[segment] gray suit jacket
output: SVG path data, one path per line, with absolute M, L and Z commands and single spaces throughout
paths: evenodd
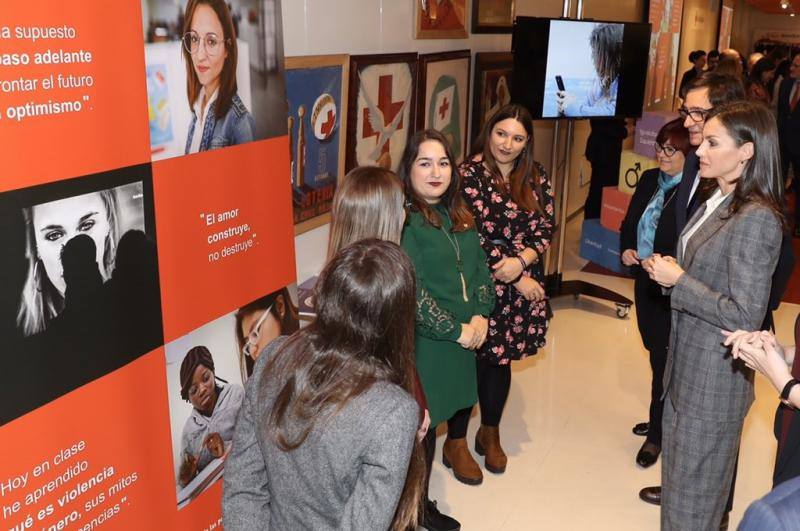
M 668 393 L 678 413 L 701 419 L 720 421 L 743 420 L 753 400 L 753 373 L 740 362 L 732 359 L 728 348 L 724 346 L 720 330 L 758 330 L 766 315 L 772 278 L 780 251 L 782 231 L 779 219 L 768 207 L 753 203 L 745 206 L 726 220 L 731 194 L 689 239 L 684 253 L 679 242 L 677 259 L 685 271 L 671 291 L 672 310 L 670 344 L 664 379 L 665 397 Z M 703 204 L 687 225 L 687 229 L 698 221 L 705 209 Z
M 265 529 L 280 530 L 372 530 L 387 529 L 391 523 L 404 484 L 418 423 L 419 410 L 415 400 L 398 386 L 385 382 L 374 383 L 370 389 L 350 401 L 339 412 L 316 425 L 300 448 L 287 452 L 278 448 L 265 428 L 276 395 L 282 383 L 273 381 L 264 371 L 267 361 L 284 341 L 279 338 L 263 350 L 248 382 L 224 476 L 223 507 L 223 526 L 227 531 Z

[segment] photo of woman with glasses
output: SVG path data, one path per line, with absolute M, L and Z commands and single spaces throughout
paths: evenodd
M 655 253 L 666 256 L 674 256 L 677 237 L 675 217 L 677 186 L 682 178 L 685 158 L 691 147 L 688 132 L 679 118 L 664 125 L 655 138 L 654 149 L 660 166 L 643 172 L 633 195 L 621 227 L 621 261 L 631 268 L 635 278 L 634 291 L 638 327 L 645 348 L 649 351 L 652 374 L 649 420 L 635 425 L 632 431 L 638 435 L 646 435 L 646 439 L 636 456 L 636 463 L 645 469 L 654 464 L 661 452 L 661 421 L 663 410 L 663 381 L 670 329 L 670 297 L 663 294 L 660 286 L 649 278 L 649 274 L 641 267 L 641 262 Z
M 237 416 L 244 394 L 242 386 L 235 384 L 229 384 L 224 380 L 216 377 L 213 356 L 206 346 L 195 346 L 187 352 L 180 366 L 180 394 L 182 399 L 190 403 L 193 409 L 183 428 L 181 440 L 181 463 L 178 473 L 178 485 L 185 487 L 207 466 L 215 459 L 225 457 L 230 448 Z
M 260 298 L 242 307 L 235 314 L 235 332 L 238 345 L 238 357 L 243 383 L 247 380 L 252 373 L 253 367 L 260 353 L 266 345 L 279 336 L 284 335 L 289 336 L 299 329 L 298 311 L 291 298 L 287 288 L 283 288 Z
M 189 0 L 185 12 L 182 51 L 186 69 L 188 103 L 191 109 L 192 116 L 186 141 L 185 154 L 195 153 L 253 141 L 255 137 L 255 121 L 237 94 L 236 70 L 238 53 L 237 40 L 230 11 L 223 0 Z

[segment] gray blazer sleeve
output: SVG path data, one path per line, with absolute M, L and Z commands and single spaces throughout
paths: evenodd
M 726 292 L 715 291 L 686 272 L 681 276 L 671 292 L 671 304 L 673 309 L 689 313 L 722 329 L 734 331 L 738 329 L 755 330 L 759 328 L 767 310 L 772 276 L 776 266 L 781 244 L 782 231 L 779 221 L 772 211 L 765 207 L 746 208 L 738 212 L 731 228 L 732 232 L 728 248 L 719 260 L 727 260 L 729 273 Z
M 402 393 L 402 399 L 394 402 L 390 410 L 384 413 L 384 408 L 377 409 L 370 426 L 365 426 L 365 432 L 372 435 L 362 458 L 361 470 L 352 493 L 344 509 L 341 529 L 389 529 L 406 479 L 418 421 L 418 405 L 406 393 Z
M 222 503 L 224 528 L 229 531 L 259 529 L 269 529 L 269 508 L 270 498 L 266 465 L 257 440 L 256 427 L 253 418 L 253 408 L 249 392 L 244 398 L 235 430 L 231 451 L 227 460 L 224 475 L 224 483 Z

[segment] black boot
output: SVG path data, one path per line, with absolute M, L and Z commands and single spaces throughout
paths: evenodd
M 452 517 L 443 514 L 438 510 L 436 501 L 426 500 L 424 507 L 424 512 L 420 522 L 420 526 L 430 531 L 459 531 L 461 527 L 460 523 Z

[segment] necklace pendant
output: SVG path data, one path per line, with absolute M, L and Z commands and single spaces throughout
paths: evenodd
M 469 302 L 469 299 L 467 293 L 466 283 L 464 278 L 463 273 L 459 272 L 460 280 L 461 278 L 462 288 L 462 293 L 464 302 Z

